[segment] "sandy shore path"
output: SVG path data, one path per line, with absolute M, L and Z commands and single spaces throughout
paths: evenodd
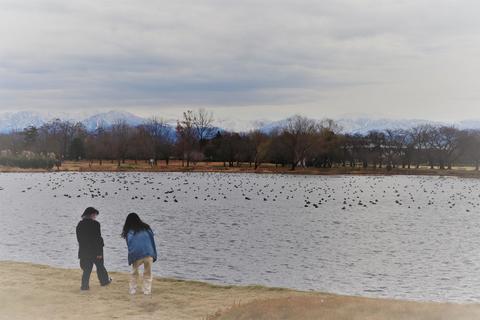
M 100 287 L 94 271 L 91 277 L 91 289 L 88 293 L 79 291 L 81 271 L 76 270 L 53 268 L 47 266 L 13 262 L 0 262 L 0 319 L 150 319 L 201 319 L 239 303 L 246 303 L 255 299 L 263 299 L 307 295 L 306 293 L 260 287 L 215 286 L 199 282 L 174 280 L 158 278 L 154 279 L 152 296 L 148 297 L 140 294 L 131 297 L 128 293 L 128 274 L 111 272 L 113 283 L 107 287 Z
M 79 289 L 80 270 L 59 269 L 46 266 L 12 262 L 0 262 L 0 319 L 199 319 L 369 319 L 480 319 L 480 305 L 464 305 L 409 302 L 341 296 L 317 293 L 311 293 L 282 289 L 273 289 L 255 286 L 245 287 L 228 286 L 222 287 L 197 282 L 155 278 L 153 286 L 153 293 L 151 297 L 141 295 L 129 296 L 127 292 L 128 282 L 128 274 L 120 273 L 111 273 L 114 281 L 109 287 L 100 287 L 94 273 L 91 279 L 91 291 L 81 293 Z

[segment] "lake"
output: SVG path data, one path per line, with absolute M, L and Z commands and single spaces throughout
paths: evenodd
M 320 176 L 210 173 L 0 173 L 0 260 L 12 260 L 78 268 L 75 228 L 84 209 L 89 205 L 99 209 L 105 248 L 106 265 L 109 270 L 128 271 L 126 243 L 119 235 L 128 212 L 137 212 L 143 220 L 151 225 L 156 235 L 159 260 L 154 265 L 154 273 L 158 276 L 198 280 L 223 284 L 257 284 L 362 296 L 422 300 L 463 302 L 480 301 L 480 185 L 478 180 L 449 177 L 402 176 Z

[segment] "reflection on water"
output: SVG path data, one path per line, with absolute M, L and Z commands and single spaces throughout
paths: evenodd
M 9 174 L 0 174 L 0 259 L 24 261 L 67 267 L 78 267 L 75 227 L 85 206 L 94 206 L 100 210 L 99 219 L 106 244 L 106 265 L 111 270 L 128 271 L 126 245 L 120 234 L 126 215 L 134 210 L 156 231 L 159 260 L 153 267 L 156 275 L 231 284 L 257 284 L 367 296 L 443 301 L 480 301 L 480 188 L 477 180 L 433 177 L 396 177 L 306 176 L 198 173 L 95 173 Z

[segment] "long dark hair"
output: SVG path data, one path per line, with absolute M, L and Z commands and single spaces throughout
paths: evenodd
M 139 216 L 135 213 L 130 213 L 127 217 L 124 225 L 123 228 L 121 235 L 125 239 L 128 233 L 131 229 L 135 233 L 139 231 L 146 230 L 151 230 L 150 226 L 142 221 Z

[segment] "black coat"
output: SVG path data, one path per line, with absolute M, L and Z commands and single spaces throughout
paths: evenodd
M 92 259 L 98 256 L 103 256 L 103 249 L 104 243 L 103 239 L 101 235 L 100 226 L 100 222 L 90 219 L 82 219 L 78 224 L 76 228 L 76 233 L 79 246 L 78 259 Z

